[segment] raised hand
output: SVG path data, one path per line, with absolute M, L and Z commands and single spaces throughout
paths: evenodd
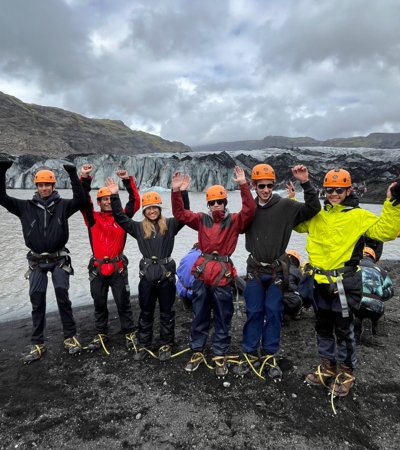
M 184 182 L 184 175 L 183 175 L 179 172 L 175 172 L 173 176 L 172 177 L 171 183 L 171 187 L 173 191 L 183 190 L 182 187 L 182 186 Z
M 182 191 L 187 190 L 190 184 L 191 179 L 190 179 L 189 175 L 185 174 L 182 177 L 182 183 L 180 187 L 181 192 Z
M 127 170 L 121 169 L 117 169 L 119 170 L 115 170 L 117 171 L 115 172 L 118 177 L 122 179 L 129 179 L 129 175 Z
M 241 185 L 246 183 L 246 178 L 244 170 L 239 166 L 235 166 L 234 169 L 234 173 L 233 180 Z
M 118 183 L 116 183 L 114 179 L 110 177 L 107 177 L 106 181 L 106 185 L 109 189 L 112 195 L 113 194 L 118 194 L 119 190 Z
M 80 172 L 81 177 L 86 178 L 89 176 L 93 169 L 93 166 L 90 164 L 84 164 L 81 169 Z
M 290 180 L 286 185 L 286 189 L 288 197 L 289 198 L 295 198 L 296 193 L 295 188 L 292 182 Z
M 295 178 L 301 183 L 304 183 L 308 181 L 309 179 L 309 175 L 307 167 L 303 165 L 295 165 L 291 170 L 294 177 Z

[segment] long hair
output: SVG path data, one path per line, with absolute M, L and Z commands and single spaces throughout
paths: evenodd
M 146 217 L 145 216 L 142 222 L 142 223 L 144 238 L 147 239 L 151 239 L 152 235 L 156 233 L 156 229 L 154 223 L 151 221 Z M 159 231 L 161 235 L 163 235 L 167 232 L 168 228 L 166 219 L 160 212 L 160 215 L 157 221 L 159 227 Z

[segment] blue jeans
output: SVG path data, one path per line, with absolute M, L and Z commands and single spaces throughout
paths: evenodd
M 247 320 L 244 326 L 243 333 L 243 351 L 246 353 L 252 353 L 257 351 L 261 343 L 263 351 L 267 354 L 274 354 L 279 350 L 281 327 L 283 304 L 283 296 L 281 288 L 275 284 L 272 275 L 268 274 L 260 274 L 259 278 L 250 280 L 247 282 L 244 294 L 246 305 Z
M 193 311 L 193 317 L 191 327 L 191 348 L 193 352 L 203 352 L 206 344 L 211 323 L 211 311 L 214 310 L 214 333 L 212 337 L 212 349 L 215 356 L 222 356 L 227 354 L 230 346 L 231 338 L 229 334 L 233 313 L 233 298 L 231 286 L 220 286 L 212 287 L 199 280 L 195 280 L 193 286 L 193 297 L 192 301 Z

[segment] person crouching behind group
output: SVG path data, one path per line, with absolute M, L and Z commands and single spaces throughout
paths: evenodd
M 124 213 L 118 193 L 118 184 L 111 178 L 107 178 L 106 184 L 111 194 L 111 204 L 114 217 L 117 223 L 129 234 L 137 240 L 139 249 L 143 257 L 140 261 L 139 301 L 140 310 L 138 332 L 138 350 L 133 358 L 137 361 L 144 360 L 148 355 L 152 346 L 154 315 L 156 303 L 158 298 L 160 313 L 160 346 L 158 352 L 158 357 L 162 362 L 170 359 L 175 336 L 175 313 L 173 309 L 176 294 L 175 279 L 176 265 L 171 256 L 176 235 L 184 225 L 173 218 L 165 218 L 162 214 L 162 198 L 157 192 L 146 192 L 142 197 L 142 211 L 144 218 L 141 222 L 132 220 Z M 189 201 L 187 192 L 188 180 L 186 179 L 181 186 L 181 194 L 184 199 L 185 206 L 189 208 Z
M 256 206 L 251 194 L 243 169 L 236 165 L 234 179 L 240 186 L 242 201 L 242 210 L 238 213 L 231 213 L 226 209 L 227 201 L 227 194 L 223 186 L 219 185 L 212 186 L 207 190 L 206 197 L 209 213 L 195 213 L 184 209 L 180 193 L 183 178 L 177 173 L 172 179 L 172 208 L 174 217 L 191 228 L 198 231 L 198 238 L 199 248 L 202 252 L 192 268 L 196 278 L 193 285 L 193 297 L 192 302 L 193 316 L 191 328 L 191 349 L 193 353 L 185 368 L 187 372 L 194 372 L 204 360 L 204 350 L 208 336 L 211 319 L 211 311 L 214 310 L 214 334 L 212 340 L 212 348 L 214 357 L 216 377 L 224 377 L 228 372 L 226 357 L 231 339 L 229 335 L 231 322 L 233 314 L 233 300 L 232 283 L 236 275 L 236 271 L 230 258 L 236 247 L 239 233 L 243 233 L 254 217 Z

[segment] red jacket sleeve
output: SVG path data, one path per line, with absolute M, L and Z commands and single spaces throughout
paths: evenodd
M 238 221 L 238 229 L 240 233 L 244 232 L 252 221 L 255 215 L 256 209 L 256 203 L 251 193 L 248 183 L 240 185 L 240 189 L 242 200 L 242 208 L 237 217 Z
M 189 210 L 184 208 L 184 205 L 181 193 L 180 191 L 174 192 L 172 190 L 171 194 L 172 212 L 175 219 L 184 224 L 195 230 L 198 230 L 201 221 L 201 217 L 202 213 L 195 213 Z

